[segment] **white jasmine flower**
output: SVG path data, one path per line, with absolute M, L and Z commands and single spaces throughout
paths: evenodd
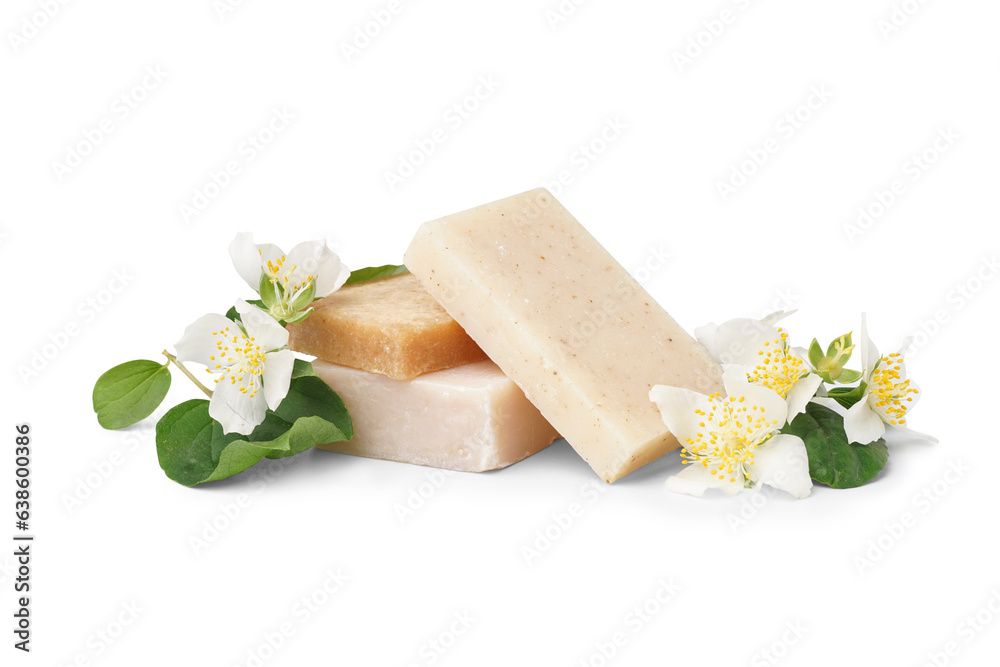
M 304 316 L 313 300 L 327 296 L 341 287 L 350 276 L 350 271 L 333 251 L 322 240 L 299 243 L 286 255 L 278 246 L 271 244 L 254 245 L 251 234 L 243 232 L 236 235 L 229 248 L 235 268 L 248 285 L 259 293 L 267 309 L 276 319 L 284 321 L 296 321 Z
M 207 314 L 188 326 L 182 338 L 175 345 L 178 360 L 203 364 L 214 377 L 215 387 L 209 405 L 209 415 L 222 424 L 225 433 L 236 432 L 247 436 L 264 420 L 267 409 L 276 409 L 289 391 L 294 355 L 286 348 L 289 333 L 264 311 L 240 299 L 235 306 L 242 318 L 242 325 L 221 315 Z
M 903 352 L 909 347 L 911 339 L 904 341 L 901 351 L 882 357 L 868 335 L 866 315 L 862 314 L 860 348 L 863 366 L 862 384 L 864 391 L 862 399 L 847 410 L 844 420 L 845 431 L 849 441 L 861 444 L 869 444 L 881 438 L 885 433 L 887 424 L 908 433 L 936 441 L 933 437 L 910 430 L 907 425 L 907 413 L 917 402 L 920 392 L 917 386 L 907 377 Z
M 773 390 L 786 401 L 788 408 L 787 418 L 789 422 L 805 410 L 808 403 L 816 394 L 822 383 L 822 378 L 813 372 L 799 349 L 789 347 L 787 333 L 774 324 L 792 313 L 779 311 L 761 320 L 741 318 L 731 320 L 719 325 L 712 323 L 695 329 L 695 336 L 716 360 L 723 364 L 735 364 L 745 367 L 750 381 Z
M 708 488 L 716 488 L 730 494 L 767 485 L 786 491 L 798 499 L 808 496 L 812 488 L 807 451 L 799 436 L 775 433 L 786 424 L 788 405 L 773 389 L 749 382 L 742 366 L 726 365 L 722 379 L 728 396 L 718 393 L 708 396 L 682 388 L 657 385 L 650 391 L 650 399 L 658 405 L 666 425 L 682 444 L 682 457 L 686 466 L 682 472 L 666 481 L 667 490 L 699 496 Z

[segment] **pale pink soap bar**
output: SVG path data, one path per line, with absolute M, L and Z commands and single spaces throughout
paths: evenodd
M 560 436 L 525 397 L 522 391 L 489 360 L 422 375 L 412 380 L 397 380 L 381 375 L 317 360 L 313 364 L 316 374 L 334 389 L 344 401 L 352 419 L 355 434 L 350 441 L 319 446 L 323 449 L 372 458 L 410 463 L 465 472 L 478 472 L 506 467 L 546 447 Z
M 451 315 L 604 480 L 612 482 L 678 446 L 648 395 L 655 384 L 681 386 L 705 393 L 721 390 L 721 371 L 705 349 L 687 333 L 574 218 L 546 189 L 539 189 L 423 224 L 405 255 L 406 266 Z

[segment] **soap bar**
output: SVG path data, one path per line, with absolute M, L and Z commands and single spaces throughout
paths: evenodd
M 655 384 L 685 387 L 705 394 L 721 389 L 721 370 L 704 348 L 687 333 L 573 217 L 546 189 L 539 189 L 423 224 L 405 254 L 406 265 L 548 420 L 605 481 L 612 482 L 678 446 L 648 395 Z
M 289 348 L 325 360 L 397 379 L 411 379 L 425 373 L 446 369 L 486 359 L 485 353 L 426 291 L 411 273 L 345 287 L 316 303 L 314 312 L 301 322 L 289 325 Z
M 410 463 L 466 472 L 478 472 L 506 467 L 546 447 L 560 436 L 526 398 L 521 390 L 489 360 L 423 375 L 413 380 L 399 380 L 317 360 L 314 366 L 316 374 L 341 396 L 352 418 L 354 435 L 350 441 L 323 445 L 319 448 L 360 456 Z

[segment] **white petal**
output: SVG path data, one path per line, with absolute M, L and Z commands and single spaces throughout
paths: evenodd
M 256 344 L 260 346 L 265 352 L 285 348 L 288 342 L 289 335 L 286 329 L 279 324 L 266 312 L 240 298 L 236 303 L 236 310 L 240 313 L 241 319 L 246 329 L 248 336 L 255 339 Z
M 776 311 L 762 318 L 761 322 L 766 325 L 775 325 L 782 320 L 797 312 L 797 309 L 789 311 Z
M 278 263 L 285 255 L 284 251 L 279 246 L 272 244 L 260 244 L 256 246 L 258 251 L 258 257 L 262 270 L 267 266 L 269 262 L 276 267 Z
M 908 355 L 913 347 L 914 341 L 914 336 L 909 336 L 904 339 L 900 347 L 899 351 L 901 356 L 904 357 Z
M 309 276 L 315 277 L 316 297 L 323 297 L 328 295 L 341 287 L 350 275 L 350 271 L 343 264 L 338 256 L 322 241 L 311 241 L 298 244 L 289 252 L 286 262 L 286 267 L 297 266 L 294 275 L 290 280 L 295 283 L 302 282 Z
M 186 328 L 182 337 L 174 346 L 176 350 L 178 360 L 182 362 L 190 361 L 208 366 L 214 366 L 217 362 L 209 358 L 217 354 L 216 339 L 212 334 L 230 326 L 233 331 L 237 328 L 237 324 L 222 315 L 214 314 L 207 314 L 197 320 Z
M 786 396 L 786 400 L 788 407 L 788 415 L 787 419 L 789 423 L 798 415 L 804 412 L 809 401 L 816 395 L 817 391 L 822 384 L 822 378 L 816 374 L 810 373 L 797 381 L 791 388 Z
M 862 321 L 859 348 L 864 374 L 862 380 L 867 383 L 870 382 L 871 376 L 880 357 L 880 352 L 868 335 L 867 320 L 866 313 L 862 313 Z
M 263 373 L 263 390 L 267 406 L 272 410 L 276 410 L 282 401 L 288 393 L 295 357 L 292 351 L 287 349 L 282 351 L 267 353 Z
M 914 336 L 907 336 L 902 342 L 898 351 L 901 354 L 899 355 L 904 357 L 913 344 L 914 340 Z
M 698 425 L 704 418 L 695 413 L 696 409 L 707 412 L 709 407 L 708 396 L 687 389 L 661 385 L 657 385 L 652 388 L 649 395 L 651 400 L 658 406 L 665 424 L 673 435 L 683 444 L 689 438 L 694 438 L 700 429 Z
M 797 498 L 804 498 L 810 495 L 812 484 L 809 468 L 808 455 L 803 441 L 798 436 L 787 434 L 777 434 L 756 450 L 754 464 L 749 471 L 750 478 L 756 485 L 765 484 L 787 492 Z
M 885 425 L 879 416 L 872 408 L 869 402 L 869 394 L 866 393 L 864 398 L 849 409 L 844 416 L 844 425 L 847 438 L 849 442 L 860 444 L 869 444 L 877 440 L 885 434 Z
M 936 437 L 920 432 L 913 430 L 904 425 L 893 426 L 894 429 L 912 436 L 926 439 L 934 443 L 938 443 L 940 441 Z
M 744 367 L 736 365 L 723 365 L 723 381 L 728 397 L 744 398 L 748 406 L 757 406 L 759 415 L 764 418 L 765 426 L 754 433 L 754 438 L 761 438 L 768 433 L 783 427 L 786 423 L 788 412 L 788 405 L 785 400 L 773 390 L 761 385 L 749 383 Z
M 713 488 L 719 489 L 728 494 L 733 495 L 745 489 L 743 481 L 737 478 L 735 482 L 728 481 L 732 478 L 726 474 L 725 479 L 719 479 L 716 475 L 711 475 L 707 469 L 698 462 L 685 465 L 680 473 L 666 480 L 665 487 L 668 491 L 702 497 L 705 490 Z
M 843 407 L 834 399 L 824 396 L 817 396 L 810 402 L 814 402 L 829 408 L 839 414 L 843 414 L 845 411 Z
M 714 359 L 718 360 L 718 352 L 716 342 L 717 333 L 719 327 L 714 323 L 707 324 L 694 329 L 694 335 L 698 342 L 702 344 Z
M 262 270 L 261 256 L 256 245 L 252 242 L 252 234 L 245 232 L 239 232 L 229 246 L 229 252 L 237 272 L 254 291 L 258 291 Z
M 309 241 L 297 244 L 290 250 L 284 263 L 284 268 L 288 273 L 290 282 L 295 283 L 303 282 L 309 276 L 316 276 L 327 254 L 331 254 L 323 241 Z
M 216 385 L 209 407 L 209 415 L 221 424 L 225 433 L 236 432 L 248 436 L 265 418 L 267 406 L 263 394 L 257 391 L 255 396 L 251 397 L 251 392 L 240 392 L 241 387 L 246 388 L 249 378 L 242 382 L 232 383 L 229 379 L 225 379 Z
M 780 339 L 780 332 L 772 325 L 754 319 L 740 318 L 728 321 L 718 326 L 710 324 L 695 330 L 696 337 L 717 361 L 723 364 L 739 364 L 752 367 L 758 364 L 759 351 L 765 348 L 765 343 L 773 343 Z
M 321 272 L 317 278 L 317 296 L 321 295 L 326 296 L 336 291 L 341 288 L 351 275 L 351 270 L 338 259 L 336 265 L 332 262 L 327 266 L 326 270 Z

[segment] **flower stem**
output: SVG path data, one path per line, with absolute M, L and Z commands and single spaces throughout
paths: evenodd
M 175 356 L 165 350 L 161 353 L 168 359 L 168 363 L 172 363 L 180 369 L 196 386 L 210 398 L 213 396 L 213 392 L 203 385 L 183 364 L 178 361 Z

